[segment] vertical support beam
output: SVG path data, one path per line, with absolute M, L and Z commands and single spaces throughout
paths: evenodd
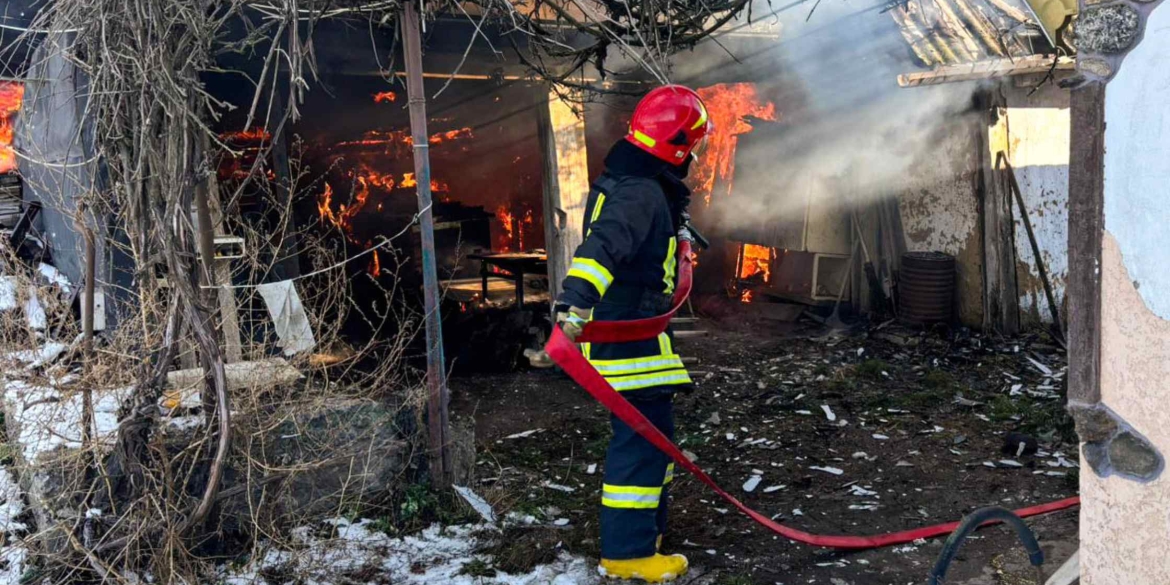
M 447 485 L 452 481 L 453 467 L 450 450 L 450 436 L 448 416 L 448 397 L 439 305 L 440 296 L 437 278 L 431 191 L 431 179 L 427 125 L 426 102 L 423 83 L 421 42 L 419 29 L 420 19 L 414 2 L 405 2 L 400 22 L 403 41 L 415 168 L 418 204 L 420 211 L 420 232 L 422 244 L 422 265 L 425 305 L 425 326 L 427 349 L 427 369 L 429 449 L 430 467 L 433 480 L 442 485 Z
M 215 284 L 227 285 L 215 289 L 219 308 L 221 329 L 224 340 L 224 349 L 225 363 L 235 363 L 243 360 L 241 337 L 239 324 L 238 305 L 234 290 L 230 288 L 231 282 L 231 260 L 215 260 L 214 265 Z M 212 173 L 207 180 L 209 212 L 215 236 L 227 235 L 223 225 L 223 212 L 216 174 Z
M 539 136 L 544 158 L 544 187 L 543 208 L 551 299 L 554 304 L 560 294 L 562 281 L 567 274 L 574 252 L 583 240 L 582 225 L 590 188 L 584 119 L 575 112 L 567 100 L 550 88 L 546 106 L 539 109 Z
M 979 104 L 985 113 L 985 123 L 977 125 L 979 157 L 978 177 L 976 187 L 980 198 L 981 222 L 984 262 L 983 329 L 1010 336 L 1019 332 L 1019 302 L 1015 263 L 1014 230 L 1011 209 L 1010 191 L 1002 174 L 993 167 L 996 154 L 1008 149 L 1008 129 L 1001 96 L 987 91 L 979 96 Z
M 1097 404 L 1101 400 L 1100 377 L 1102 311 L 1101 302 L 1102 289 L 1101 274 L 1102 245 L 1104 234 L 1104 111 L 1105 85 L 1092 83 L 1072 91 L 1070 99 L 1071 119 L 1069 179 L 1068 273 L 1066 293 L 1068 301 L 1068 346 L 1069 368 L 1068 400 L 1071 411 Z

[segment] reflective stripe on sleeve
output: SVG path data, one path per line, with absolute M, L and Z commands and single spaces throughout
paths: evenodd
M 603 296 L 613 281 L 613 277 L 609 270 L 595 260 L 584 258 L 574 258 L 567 276 L 580 278 L 587 281 L 594 286 L 599 295 Z
M 675 287 L 675 278 L 677 266 L 677 238 L 672 236 L 669 240 L 667 253 L 663 265 L 665 289 L 664 293 L 668 295 L 673 294 Z

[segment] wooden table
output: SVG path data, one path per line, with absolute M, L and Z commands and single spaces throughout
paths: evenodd
M 494 276 L 511 280 L 515 283 L 516 299 L 516 305 L 518 309 L 523 307 L 524 289 L 524 274 L 547 274 L 547 254 L 541 253 L 497 253 L 495 254 L 486 254 L 468 255 L 469 259 L 480 261 L 481 265 L 480 273 L 482 278 L 482 298 L 487 299 L 488 293 L 488 278 Z M 493 266 L 505 272 L 492 272 L 488 269 Z

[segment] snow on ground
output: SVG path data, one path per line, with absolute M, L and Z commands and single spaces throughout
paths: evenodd
M 8 421 L 10 433 L 14 425 L 19 431 L 19 436 L 9 437 L 10 441 L 20 446 L 25 461 L 34 462 L 39 454 L 61 447 L 78 449 L 81 445 L 83 394 L 76 391 L 66 392 L 50 386 L 38 386 L 19 380 L 5 382 L 3 399 L 8 403 L 7 412 L 14 420 Z M 94 391 L 94 416 L 98 440 L 111 440 L 117 428 L 117 412 L 124 399 L 131 393 L 131 387 L 109 390 Z
M 319 538 L 307 527 L 295 529 L 292 536 L 299 546 L 297 550 L 269 550 L 257 556 L 258 560 L 242 568 L 223 575 L 223 585 L 285 585 L 264 580 L 261 573 L 295 575 L 298 582 L 314 585 L 332 585 L 339 582 L 352 582 L 352 577 L 343 580 L 342 576 L 361 574 L 360 581 L 394 583 L 398 585 L 417 585 L 439 583 L 459 585 L 592 585 L 601 582 L 591 561 L 563 552 L 553 564 L 537 566 L 532 572 L 520 575 L 498 574 L 493 577 L 476 577 L 460 574 L 468 563 L 478 560 L 490 564 L 490 557 L 475 552 L 484 542 L 477 535 L 494 531 L 494 526 L 486 524 L 442 527 L 437 524 L 415 535 L 395 539 L 370 527 L 372 521 L 365 519 L 352 523 L 344 519 L 334 519 L 326 523 L 336 530 L 334 538 Z
M 28 528 L 16 519 L 25 511 L 19 484 L 6 468 L 0 467 L 0 529 L 0 585 L 19 585 L 21 577 L 25 571 L 28 555 L 28 549 L 21 540 L 21 536 Z

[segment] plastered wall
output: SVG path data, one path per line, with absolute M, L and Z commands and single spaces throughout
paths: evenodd
M 1165 95 L 1170 86 L 1170 9 L 1159 7 L 1149 14 L 1144 38 L 1129 52 L 1105 90 L 1105 140 L 1104 185 L 1105 233 L 1101 265 L 1101 401 L 1141 434 L 1163 455 L 1170 450 L 1170 414 L 1165 382 L 1170 376 L 1170 244 L 1170 102 Z M 1083 503 L 1081 516 L 1082 582 L 1086 585 L 1126 585 L 1170 583 L 1170 484 L 1163 471 L 1152 481 L 1138 482 L 1114 476 L 1103 478 L 1086 470 L 1081 476 Z
M 907 173 L 905 190 L 899 196 L 899 206 L 909 251 L 939 251 L 956 256 L 958 273 L 957 288 L 957 316 L 963 324 L 973 327 L 982 326 L 982 246 L 979 227 L 979 204 L 976 188 L 976 173 L 979 162 L 977 136 L 979 121 L 978 116 L 968 116 L 942 129 L 937 148 L 914 164 Z

